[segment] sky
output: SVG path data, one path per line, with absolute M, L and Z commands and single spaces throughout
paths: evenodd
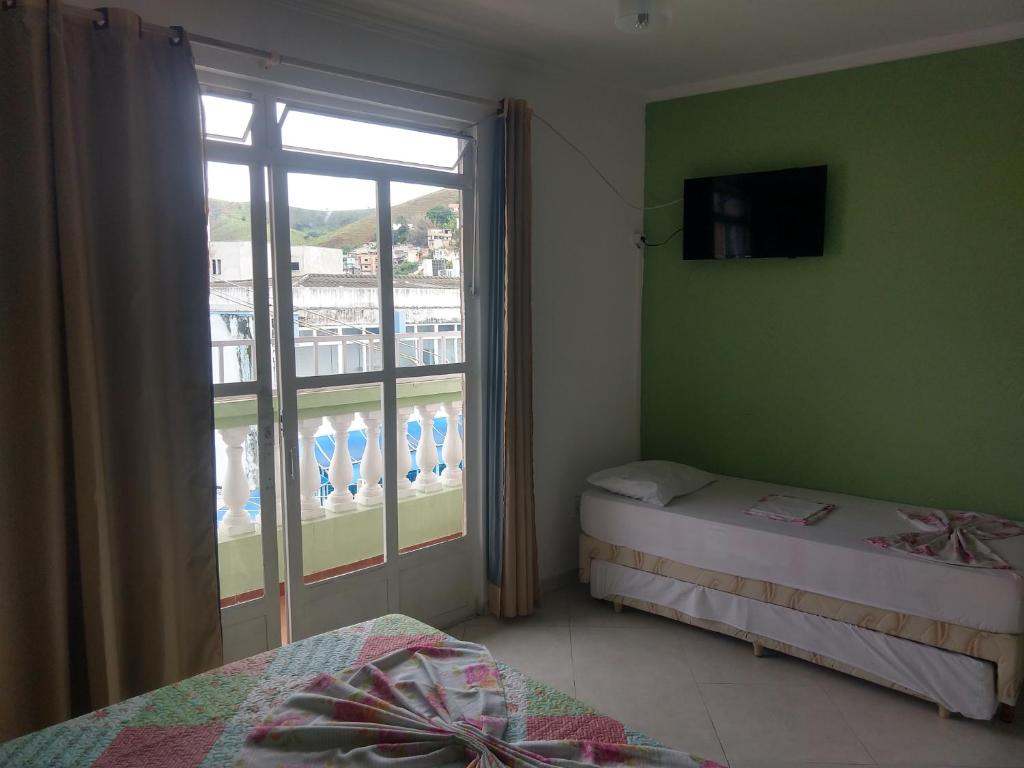
M 460 149 L 458 140 L 450 137 L 308 113 L 289 111 L 282 126 L 282 142 L 287 147 L 304 148 L 326 153 L 333 152 L 449 168 L 457 164 Z M 301 174 L 289 174 L 289 206 L 317 210 L 372 209 L 376 203 L 375 183 L 371 181 Z M 241 139 L 251 116 L 252 106 L 247 103 L 204 94 L 203 101 L 207 132 Z M 210 162 L 208 166 L 209 198 L 239 202 L 249 201 L 248 168 L 241 166 Z M 391 204 L 398 204 L 437 190 L 437 187 L 394 182 L 391 187 Z

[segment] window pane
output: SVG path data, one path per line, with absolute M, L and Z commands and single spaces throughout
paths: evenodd
M 287 149 L 312 151 L 341 156 L 423 166 L 454 172 L 458 170 L 461 140 L 453 137 L 317 114 L 289 108 L 281 126 L 283 147 Z
M 393 181 L 391 188 L 392 261 L 393 265 L 396 345 L 396 365 L 402 367 L 445 364 L 463 362 L 462 332 L 454 328 L 462 323 L 463 265 L 461 192 L 454 190 Z
M 298 174 L 289 174 L 288 181 L 296 367 L 298 377 L 381 370 L 379 263 L 375 181 Z
M 251 234 L 250 176 L 248 166 L 209 162 L 207 168 L 209 192 L 210 288 L 211 363 L 214 383 L 242 382 L 255 380 L 255 365 L 253 297 L 253 259 Z
M 383 419 L 380 384 L 372 384 L 298 392 L 299 421 L 300 492 L 302 527 L 304 582 L 310 583 L 384 563 Z
M 207 138 L 238 143 L 251 144 L 251 124 L 253 113 L 253 103 L 207 94 L 202 94 L 202 99 L 204 118 L 204 126 Z
M 463 376 L 453 376 L 399 380 L 397 385 L 398 407 L 398 518 L 400 551 L 406 552 L 459 538 L 465 535 L 465 510 L 463 484 Z
M 260 517 L 259 465 L 257 439 L 257 405 L 254 397 L 215 400 L 214 408 L 216 433 L 215 450 L 215 468 L 217 489 L 216 512 L 218 539 L 218 562 L 222 608 L 261 597 L 264 593 L 264 577 Z

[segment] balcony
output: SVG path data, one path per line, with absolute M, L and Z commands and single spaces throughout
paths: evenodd
M 299 392 L 299 441 L 298 462 L 304 581 L 310 583 L 384 562 L 384 546 L 382 418 L 379 384 Z M 400 551 L 405 552 L 465 535 L 462 429 L 462 378 L 454 377 L 409 380 L 398 384 L 398 426 L 397 431 L 399 484 L 398 535 Z M 263 595 L 263 568 L 258 481 L 255 398 L 220 400 L 215 405 L 215 423 L 218 439 L 218 543 L 222 606 L 230 606 Z M 284 575 L 281 501 L 277 501 L 278 574 Z
M 362 372 L 381 369 L 381 337 L 375 333 L 305 335 L 302 331 L 295 337 L 296 359 L 296 375 L 300 377 Z M 463 360 L 463 336 L 461 330 L 440 330 L 428 332 L 395 333 L 395 341 L 399 367 L 458 363 Z M 251 380 L 255 359 L 254 340 L 250 338 L 214 339 L 211 344 L 213 379 L 215 384 Z

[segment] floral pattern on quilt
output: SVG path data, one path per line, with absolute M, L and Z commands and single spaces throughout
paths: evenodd
M 233 764 L 252 729 L 262 725 L 294 695 L 324 674 L 332 678 L 365 661 L 405 647 L 444 644 L 450 637 L 412 618 L 390 615 L 329 632 L 241 660 L 0 745 L 0 765 L 27 768 L 126 768 L 130 766 L 173 766 L 177 768 L 216 768 Z M 575 699 L 498 662 L 499 685 L 504 692 L 508 721 L 504 738 L 512 742 L 533 739 L 619 741 L 624 744 L 660 746 L 650 738 L 600 714 Z
M 433 768 L 464 766 L 523 768 L 613 766 L 649 766 L 653 768 L 712 768 L 717 764 L 664 748 L 626 744 L 622 725 L 601 716 L 582 716 L 601 726 L 599 738 L 510 741 L 504 738 L 509 726 L 509 711 L 499 669 L 485 647 L 451 638 L 440 644 L 411 644 L 356 667 L 335 678 L 319 675 L 300 693 L 294 695 L 251 732 L 235 765 L 239 768 L 274 768 L 285 765 L 309 766 L 346 764 L 385 765 L 397 761 L 405 768 Z M 565 724 L 564 715 L 545 724 L 553 731 Z
M 898 551 L 915 556 L 933 559 L 950 564 L 972 567 L 996 569 L 1010 569 L 1009 564 L 987 546 L 984 541 L 1001 539 L 1024 534 L 1024 524 L 975 512 L 947 512 L 935 509 L 898 509 L 898 515 L 920 530 L 889 536 L 870 537 L 864 540 L 882 549 Z

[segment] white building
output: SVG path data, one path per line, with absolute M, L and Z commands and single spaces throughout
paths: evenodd
M 427 233 L 427 247 L 432 251 L 438 248 L 446 248 L 450 247 L 453 239 L 453 230 L 440 228 L 428 228 Z
M 361 271 L 361 264 L 359 259 L 338 249 L 302 245 L 291 247 L 292 271 L 301 274 L 348 274 Z M 224 281 L 252 280 L 252 244 L 248 241 L 216 241 L 210 243 L 211 275 Z

